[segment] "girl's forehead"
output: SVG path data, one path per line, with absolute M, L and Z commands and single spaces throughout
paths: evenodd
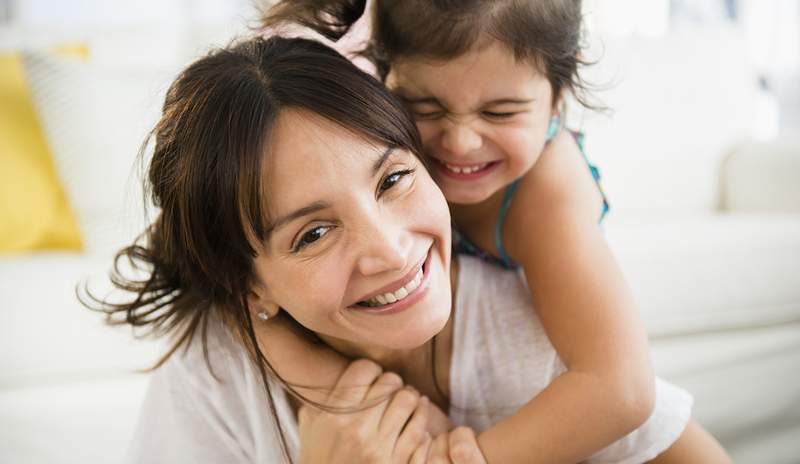
M 532 63 L 517 59 L 505 46 L 496 45 L 466 53 L 450 60 L 434 60 L 422 57 L 408 57 L 397 61 L 387 78 L 387 85 L 405 97 L 434 96 L 443 103 L 455 103 L 465 100 L 476 102 L 486 102 L 511 98 L 534 98 L 549 85 L 549 81 Z

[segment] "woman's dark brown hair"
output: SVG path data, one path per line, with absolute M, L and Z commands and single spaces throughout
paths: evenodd
M 383 85 L 327 46 L 307 39 L 254 38 L 211 53 L 187 67 L 169 88 L 160 120 L 147 139 L 156 141 L 145 184 L 147 194 L 159 210 L 155 220 L 134 244 L 118 252 L 110 279 L 117 288 L 133 294 L 130 301 L 113 303 L 93 296 L 85 286 L 80 297 L 85 305 L 106 313 L 110 325 L 129 324 L 153 336 L 170 335 L 173 344 L 153 369 L 162 365 L 174 352 L 200 336 L 207 361 L 206 332 L 211 316 L 220 319 L 241 339 L 258 367 L 282 442 L 284 456 L 289 459 L 283 432 L 275 414 L 274 401 L 266 379 L 269 371 L 294 395 L 305 398 L 279 377 L 258 347 L 246 297 L 256 276 L 253 269 L 254 241 L 263 243 L 268 226 L 262 170 L 272 127 L 281 111 L 289 108 L 305 110 L 328 119 L 376 143 L 407 149 L 418 156 L 421 152 L 417 131 L 403 104 L 386 91 Z M 145 279 L 130 278 L 122 269 L 128 265 L 145 272 Z
M 417 57 L 441 60 L 455 58 L 476 47 L 480 48 L 496 40 L 508 47 L 517 59 L 529 62 L 547 76 L 555 95 L 560 95 L 563 90 L 571 91 L 578 102 L 589 108 L 598 108 L 586 99 L 587 86 L 580 76 L 580 66 L 586 64 L 580 57 L 582 45 L 582 23 L 581 0 L 375 0 L 371 42 L 361 53 L 375 64 L 382 79 L 388 74 L 392 62 L 402 58 Z M 296 23 L 310 28 L 334 41 L 342 37 L 365 12 L 367 0 L 282 0 L 263 13 L 262 26 L 275 27 L 285 23 Z

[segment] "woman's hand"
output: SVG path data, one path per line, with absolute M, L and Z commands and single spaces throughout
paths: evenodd
M 473 430 L 467 427 L 459 427 L 451 431 L 440 435 L 432 441 L 428 436 L 423 443 L 414 453 L 409 463 L 413 464 L 487 464 L 485 459 L 479 447 Z
M 402 379 L 394 373 L 383 373 L 381 367 L 371 361 L 359 360 L 351 363 L 342 374 L 328 398 L 326 405 L 341 412 L 327 412 L 305 405 L 300 408 L 298 415 L 300 443 L 300 464 L 333 463 L 387 463 L 407 464 L 413 455 L 426 441 L 430 442 L 430 436 L 425 430 L 428 417 L 429 401 L 414 390 L 403 387 Z

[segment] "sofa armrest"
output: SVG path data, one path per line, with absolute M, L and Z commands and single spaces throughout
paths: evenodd
M 770 142 L 753 142 L 741 145 L 726 157 L 723 163 L 721 175 L 722 188 L 721 206 L 724 211 L 735 212 L 791 212 L 800 213 L 800 139 L 786 139 Z

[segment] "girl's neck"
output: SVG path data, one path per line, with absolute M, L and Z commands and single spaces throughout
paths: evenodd
M 493 221 L 496 217 L 499 211 L 506 188 L 503 187 L 486 199 L 478 203 L 466 204 L 458 204 L 448 203 L 452 219 L 455 224 L 461 228 L 473 224 L 485 222 L 488 217 Z

